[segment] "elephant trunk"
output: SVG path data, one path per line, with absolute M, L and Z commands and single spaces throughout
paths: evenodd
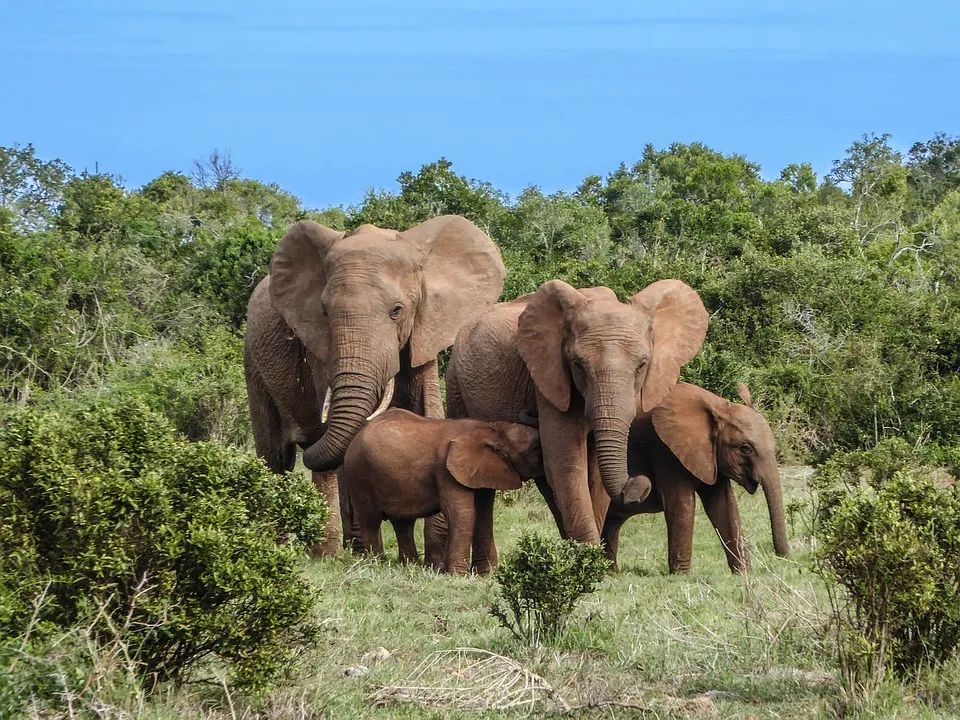
M 645 485 L 640 478 L 631 478 L 628 473 L 627 460 L 627 446 L 630 428 L 636 412 L 635 406 L 632 401 L 627 408 L 625 404 L 596 405 L 592 414 L 597 459 L 601 478 L 605 489 L 612 500 L 626 503 L 641 502 L 649 492 L 649 485 Z
M 303 452 L 303 464 L 313 471 L 328 471 L 340 466 L 348 446 L 378 405 L 385 390 L 387 378 L 383 365 L 371 362 L 368 354 L 338 358 L 330 387 L 331 391 L 329 415 L 325 432 L 319 440 Z
M 787 533 L 779 471 L 774 460 L 772 468 L 765 472 L 762 484 L 769 512 L 775 552 L 779 557 L 786 557 L 790 551 Z

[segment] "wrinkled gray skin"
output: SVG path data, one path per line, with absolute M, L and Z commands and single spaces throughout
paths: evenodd
M 627 469 L 627 438 L 636 413 L 651 410 L 678 380 L 680 369 L 699 350 L 707 329 L 707 314 L 696 292 L 677 279 L 655 282 L 623 304 L 608 287 L 577 290 L 559 280 L 551 280 L 530 295 L 495 306 L 464 325 L 455 342 L 446 377 L 448 416 L 515 421 L 525 413 L 538 415 L 546 478 L 538 484 L 564 537 L 597 544 L 610 499 L 640 501 L 650 490 L 644 480 L 630 478 Z
M 721 540 L 730 569 L 738 573 L 748 568 L 749 562 L 746 547 L 742 542 L 740 517 L 731 482 L 737 482 L 751 494 L 762 488 L 766 498 L 777 556 L 787 556 L 789 549 L 783 507 L 782 492 L 774 438 L 768 423 L 751 405 L 749 390 L 741 383 L 738 389 L 744 404 L 734 403 L 694 385 L 680 382 L 652 413 L 638 417 L 631 430 L 629 464 L 631 474 L 650 479 L 653 490 L 644 502 L 631 504 L 612 502 L 607 513 L 602 535 L 608 557 L 616 566 L 620 528 L 627 518 L 640 513 L 664 512 L 668 532 L 668 565 L 671 573 L 689 573 L 691 566 L 695 505 L 695 496 L 699 495 L 705 511 Z
M 392 379 L 396 387 L 390 405 L 433 417 L 443 417 L 437 370 L 437 354 L 451 345 L 462 322 L 494 302 L 500 294 L 505 273 L 498 248 L 483 232 L 461 216 L 442 216 L 403 232 L 365 225 L 348 234 L 310 222 L 296 223 L 280 242 L 271 262 L 271 274 L 258 285 L 249 302 L 244 350 L 245 376 L 257 452 L 276 473 L 294 469 L 297 446 L 304 448 L 303 460 L 332 511 L 325 540 L 312 550 L 321 556 L 338 551 L 341 510 L 346 536 L 356 537 L 348 503 L 341 505 L 336 471 L 350 442 L 381 403 Z M 443 523 L 427 531 L 428 561 L 439 565 L 444 535 Z M 329 416 L 324 423 L 320 417 L 329 390 Z
M 497 568 L 497 554 L 493 532 L 493 514 L 495 490 L 519 490 L 523 478 L 540 476 L 543 470 L 537 429 L 519 424 L 481 421 L 423 418 L 403 410 L 392 409 L 367 423 L 348 448 L 344 463 L 344 492 L 350 499 L 366 552 L 382 554 L 381 522 L 388 518 L 396 531 L 401 561 L 418 562 L 418 555 L 413 536 L 414 520 L 442 511 L 450 526 L 443 566 L 446 572 L 487 574 Z

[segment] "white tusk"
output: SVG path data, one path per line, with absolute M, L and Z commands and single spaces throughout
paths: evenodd
M 394 378 L 391 378 L 388 383 L 385 389 L 383 398 L 379 406 L 371 415 L 367 417 L 367 420 L 372 420 L 387 410 L 392 399 L 394 391 Z
M 331 403 L 332 393 L 332 389 L 328 386 L 325 396 L 321 414 L 321 422 L 326 424 L 329 413 Z

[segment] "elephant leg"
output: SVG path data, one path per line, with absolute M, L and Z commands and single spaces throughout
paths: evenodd
M 695 507 L 695 489 L 684 482 L 661 490 L 661 494 L 667 528 L 668 556 L 668 567 L 671 574 L 688 574 L 691 569 Z
M 749 569 L 749 555 L 741 531 L 741 523 L 737 504 L 732 485 L 729 481 L 721 481 L 717 485 L 700 487 L 698 491 L 706 513 L 721 539 L 728 564 L 732 572 L 737 573 Z
M 249 408 L 256 452 L 272 472 L 280 474 L 293 470 L 296 463 L 296 445 L 286 440 L 280 412 L 260 378 L 250 370 L 246 375 Z
M 489 489 L 475 490 L 475 518 L 471 568 L 473 572 L 479 575 L 488 574 L 496 570 L 498 563 L 498 555 L 493 532 L 493 516 L 495 497 L 495 490 Z
M 445 415 L 441 396 L 437 360 L 431 360 L 419 367 L 411 369 L 411 393 L 413 402 L 412 411 L 425 417 L 443 419 Z M 442 568 L 448 529 L 448 525 L 442 511 L 425 519 L 423 531 L 424 535 L 424 559 L 427 566 L 438 570 Z
M 588 445 L 588 483 L 595 522 L 599 531 L 603 528 L 611 500 L 602 482 L 594 444 L 591 439 Z
M 414 411 L 426 417 L 443 419 L 445 414 L 441 395 L 437 360 L 431 360 L 413 371 L 417 376 L 413 386 L 419 386 L 416 400 L 421 406 Z
M 328 557 L 336 554 L 340 547 L 341 517 L 341 508 L 339 496 L 339 483 L 337 470 L 322 472 L 312 471 L 312 480 L 318 491 L 326 502 L 329 510 L 329 514 L 325 530 L 324 541 L 311 546 L 311 554 L 316 557 Z
M 441 480 L 441 504 L 449 525 L 443 565 L 446 572 L 452 574 L 466 574 L 470 567 L 470 554 L 476 517 L 474 491 L 462 486 L 452 478 Z
M 601 535 L 601 541 L 605 548 L 605 553 L 607 558 L 611 563 L 612 570 L 618 570 L 618 559 L 619 537 L 621 528 L 627 518 L 626 516 L 613 515 L 608 513 L 605 519 Z
M 448 524 L 444 513 L 440 512 L 425 518 L 423 530 L 424 542 L 424 564 L 432 569 L 439 570 L 443 568 L 448 532 Z
M 420 560 L 414 537 L 414 533 L 415 519 L 399 519 L 391 518 L 390 521 L 397 536 L 400 562 L 409 563 L 419 563 Z
M 599 544 L 599 527 L 594 515 L 588 477 L 587 427 L 581 417 L 570 417 L 570 413 L 562 413 L 538 393 L 540 436 L 547 482 L 552 490 L 563 521 L 562 525 L 568 538 L 586 543 Z
M 562 539 L 568 539 L 563 526 L 563 520 L 553 492 L 544 477 L 535 478 L 535 482 L 541 494 L 545 500 L 553 516 Z
M 349 550 L 355 555 L 361 553 L 363 549 L 363 544 L 360 529 L 355 517 L 355 513 L 350 495 L 344 487 L 343 466 L 338 469 L 338 482 L 342 531 L 342 548 Z
M 445 376 L 446 402 L 447 407 L 446 410 L 448 418 L 464 418 L 468 417 L 465 403 L 462 394 L 454 365 L 451 364 L 447 366 L 447 372 Z

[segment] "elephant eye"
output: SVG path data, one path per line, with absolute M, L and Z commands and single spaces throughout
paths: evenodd
M 745 455 L 751 455 L 754 451 L 752 445 L 745 443 L 741 445 L 741 452 Z
M 394 320 L 398 319 L 402 313 L 403 309 L 402 305 L 398 304 L 391 310 L 390 314 L 390 318 Z

